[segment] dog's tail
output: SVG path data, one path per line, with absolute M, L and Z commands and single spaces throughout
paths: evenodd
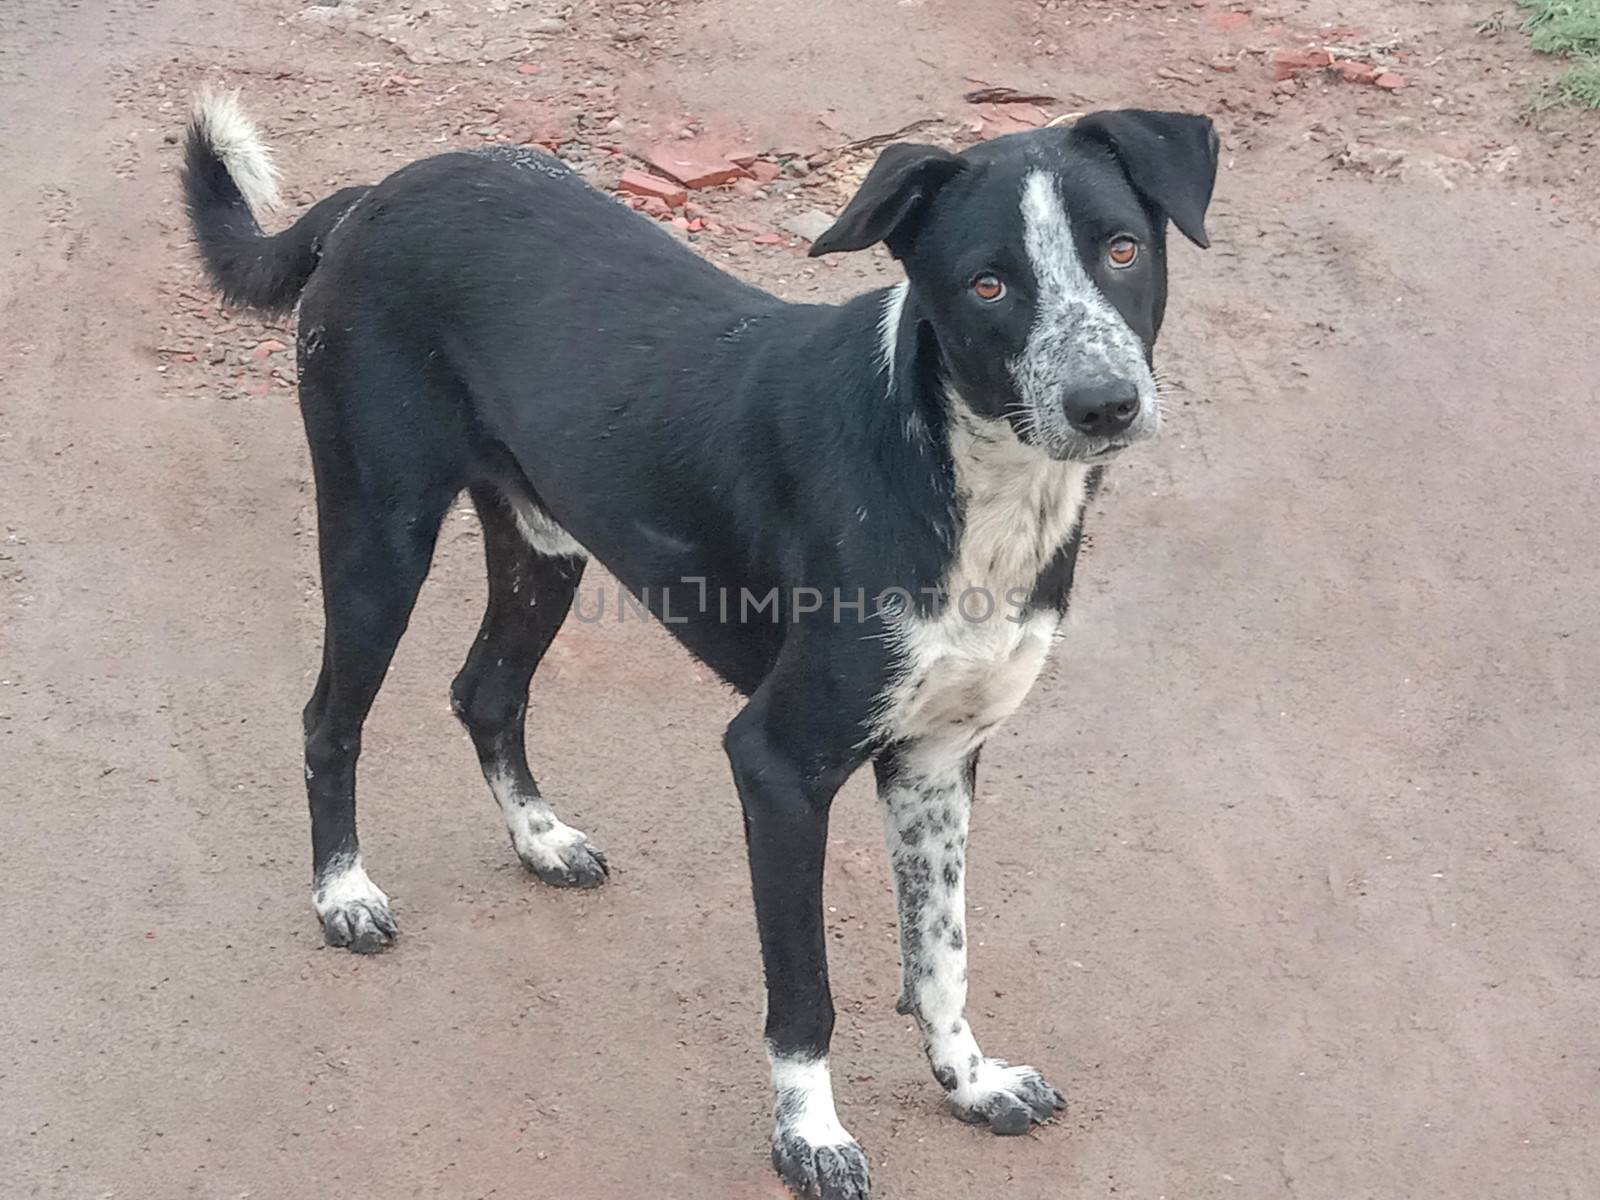
M 370 189 L 365 187 L 347 188 L 317 203 L 295 225 L 275 235 L 265 235 L 255 215 L 277 204 L 277 174 L 268 149 L 233 94 L 202 94 L 196 99 L 187 131 L 182 179 L 186 207 L 207 273 L 229 303 L 278 314 L 291 310 L 321 258 L 323 239 L 344 213 Z

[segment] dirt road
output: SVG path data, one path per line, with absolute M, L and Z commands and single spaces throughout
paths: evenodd
M 389 3 L 305 11 L 290 0 L 12 0 L 0 14 L 0 1167 L 0 1193 L 21 1197 L 771 1197 L 758 961 L 737 811 L 718 739 L 735 703 L 658 630 L 637 623 L 570 626 L 539 679 L 530 738 L 549 791 L 610 851 L 616 874 L 599 893 L 557 893 L 521 874 L 445 696 L 483 603 L 476 530 L 452 517 L 419 611 L 367 730 L 361 814 L 368 867 L 396 900 L 403 942 L 376 960 L 323 949 L 309 904 L 298 720 L 318 655 L 310 486 L 282 331 L 218 309 L 197 278 L 176 199 L 174 134 L 192 87 L 236 84 L 276 145 L 295 205 L 428 152 L 563 124 L 602 183 L 653 137 L 681 131 L 807 153 L 939 116 L 931 136 L 967 130 L 969 78 L 1051 93 L 1058 111 L 1132 103 L 1213 111 L 1228 146 L 1207 255 L 1179 243 L 1162 365 L 1178 390 L 1162 444 L 1116 470 L 1094 511 L 1074 630 L 1032 698 L 985 758 L 970 880 L 974 1020 L 992 1051 L 1038 1064 L 1070 1097 L 1063 1119 L 1023 1140 L 999 1140 L 950 1121 L 895 1000 L 892 894 L 864 781 L 840 798 L 829 870 L 841 1111 L 871 1155 L 879 1197 L 1591 1198 L 1600 1194 L 1600 745 L 1599 366 L 1596 121 L 1557 114 L 1531 129 L 1515 115 L 1544 68 L 1517 37 L 1479 38 L 1469 4 L 1284 1 L 1272 13 L 1212 4 L 796 0 L 623 4 Z M 759 196 L 704 198 L 723 223 L 701 248 L 784 295 L 837 297 L 892 274 L 882 257 L 827 268 L 749 234 L 796 208 L 834 205 L 860 156 L 846 156 Z M 1306 74 L 1275 93 L 1269 55 L 1304 34 L 1361 47 L 1407 80 L 1395 93 Z

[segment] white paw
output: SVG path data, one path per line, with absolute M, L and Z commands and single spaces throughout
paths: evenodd
M 1003 1135 L 1017 1135 L 1027 1132 L 1032 1124 L 1045 1121 L 1066 1105 L 1064 1099 L 1033 1067 L 1012 1066 L 1001 1060 L 972 1056 L 963 1068 L 935 1072 L 950 1093 L 950 1103 L 957 1116 L 968 1123 L 988 1124 L 993 1132 Z M 951 1087 L 951 1074 L 955 1085 Z
M 772 1140 L 772 1163 L 784 1181 L 799 1196 L 812 1200 L 867 1200 L 869 1188 L 868 1163 L 862 1150 L 837 1119 L 826 1058 L 804 1059 L 773 1056 L 772 1065 L 774 1092 L 774 1128 Z
M 590 843 L 584 831 L 566 825 L 552 816 L 543 818 L 525 808 L 517 811 L 508 820 L 513 846 L 524 866 L 542 881 L 555 886 L 581 888 L 597 887 L 609 878 L 609 865 L 605 853 Z
M 397 929 L 389 907 L 388 897 L 368 877 L 361 863 L 360 854 L 335 857 L 316 882 L 313 893 L 313 903 L 322 924 L 325 940 L 329 945 L 348 948 L 357 953 L 374 953 L 393 942 Z

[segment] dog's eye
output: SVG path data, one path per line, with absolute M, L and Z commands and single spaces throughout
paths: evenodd
M 992 273 L 985 273 L 975 278 L 971 285 L 974 294 L 980 299 L 986 302 L 996 302 L 1005 295 L 1006 290 L 1005 283 Z
M 1125 235 L 1112 238 L 1108 245 L 1107 255 L 1110 262 L 1115 268 L 1124 269 L 1133 265 L 1139 255 L 1139 244 L 1134 238 Z

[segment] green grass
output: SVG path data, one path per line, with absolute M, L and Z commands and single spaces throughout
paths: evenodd
M 1554 86 L 1552 97 L 1555 101 L 1600 109 L 1600 0 L 1519 0 L 1521 7 L 1530 11 L 1523 25 L 1531 36 L 1535 51 L 1571 57 L 1576 60 Z
M 1600 109 L 1600 56 L 1590 56 L 1571 67 L 1563 77 L 1556 82 L 1556 89 L 1566 101 L 1595 109 Z

